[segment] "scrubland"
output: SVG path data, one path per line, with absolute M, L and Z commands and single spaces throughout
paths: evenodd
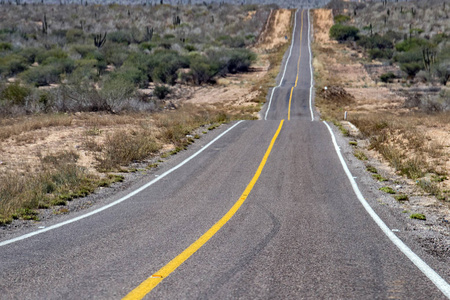
M 236 119 L 255 119 L 268 89 L 273 84 L 288 42 L 278 37 L 289 35 L 292 10 L 278 10 L 273 6 L 215 4 L 187 5 L 97 5 L 85 3 L 65 5 L 50 4 L 2 5 L 0 28 L 0 171 L 0 223 L 7 224 L 15 220 L 38 220 L 40 209 L 53 209 L 55 214 L 68 213 L 67 202 L 94 192 L 99 187 L 104 187 L 124 179 L 124 173 L 151 170 L 166 157 L 184 149 L 197 138 L 225 122 Z M 226 90 L 238 90 L 226 97 Z

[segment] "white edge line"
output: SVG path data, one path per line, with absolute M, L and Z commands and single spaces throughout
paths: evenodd
M 299 10 L 298 8 L 295 13 L 294 24 L 294 28 L 292 36 L 292 40 L 290 50 L 290 52 L 286 62 L 285 65 L 284 71 L 281 79 L 279 85 L 273 88 L 267 109 L 265 113 L 265 117 L 264 120 L 267 120 L 267 116 L 271 106 L 271 104 L 275 90 L 279 87 L 280 87 L 284 79 L 289 61 L 291 56 L 294 43 L 295 39 L 297 14 Z
M 206 145 L 201 149 L 191 156 L 179 164 L 160 175 L 156 178 L 139 188 L 119 199 L 111 203 L 90 212 L 57 224 L 48 227 L 44 229 L 39 230 L 11 239 L 0 242 L 0 247 L 19 241 L 23 240 L 42 233 L 73 223 L 98 213 L 103 211 L 120 203 L 130 198 L 139 193 L 160 180 L 171 173 L 184 165 L 197 156 L 219 139 L 238 125 L 244 121 L 241 120 L 215 138 Z
M 430 279 L 443 294 L 448 298 L 450 298 L 450 285 L 435 271 L 429 266 L 405 244 L 395 235 L 376 213 L 364 198 L 349 169 L 341 153 L 334 134 L 330 126 L 324 120 L 323 122 L 327 127 L 329 131 L 337 154 L 347 176 L 358 199 L 365 209 L 375 222 L 391 241 L 398 247 L 401 252 L 407 256 L 410 261 L 416 265 L 421 272 Z
M 310 76 L 311 80 L 310 84 L 309 103 L 311 115 L 311 121 L 314 121 L 314 116 L 312 104 L 312 98 L 313 84 L 313 80 L 312 61 L 311 45 L 310 38 L 310 21 L 311 23 L 310 16 L 310 9 L 308 9 L 308 41 L 309 55 L 310 65 L 309 63 L 310 71 Z

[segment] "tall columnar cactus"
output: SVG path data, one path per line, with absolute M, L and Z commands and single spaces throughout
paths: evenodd
M 104 35 L 103 38 L 101 33 L 99 34 L 94 35 L 94 43 L 97 48 L 100 48 L 105 44 L 106 40 L 107 32 L 106 31 Z
M 145 38 L 147 41 L 151 41 L 152 39 L 154 30 L 153 27 L 151 29 L 148 25 L 146 28 L 146 33 Z
M 44 16 L 42 23 L 42 32 L 43 34 L 47 34 L 48 30 L 48 25 L 46 15 L 45 13 Z
M 427 47 L 422 50 L 424 66 L 427 71 L 431 71 L 431 65 L 435 63 L 436 61 L 436 52 L 431 50 Z

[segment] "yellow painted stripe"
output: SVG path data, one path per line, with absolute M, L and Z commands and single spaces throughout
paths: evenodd
M 299 76 L 299 69 L 301 57 L 302 41 L 303 24 L 303 20 L 304 10 L 302 10 L 301 15 L 301 24 L 300 41 L 300 53 L 297 65 L 297 74 L 295 83 L 295 87 L 297 87 Z
M 170 275 L 175 270 L 185 261 L 200 248 L 221 228 L 226 224 L 242 205 L 248 196 L 260 176 L 275 142 L 282 128 L 284 120 L 281 120 L 278 128 L 254 176 L 242 194 L 239 199 L 225 215 L 205 233 L 197 240 L 167 264 L 143 282 L 122 299 L 141 299 L 146 295 L 164 279 Z
M 290 118 L 291 104 L 293 93 L 294 87 L 291 88 L 291 89 L 289 101 L 288 114 L 288 120 L 290 120 Z

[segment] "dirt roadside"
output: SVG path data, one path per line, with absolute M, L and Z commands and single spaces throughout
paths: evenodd
M 164 118 L 169 118 L 182 107 L 188 107 L 183 111 L 199 115 L 196 106 L 201 110 L 209 109 L 219 114 L 235 116 L 251 115 L 256 118 L 265 98 L 269 86 L 274 84 L 275 78 L 279 71 L 282 56 L 289 41 L 284 37 L 290 35 L 291 10 L 282 9 L 272 11 L 268 21 L 257 43 L 251 49 L 258 54 L 257 60 L 251 67 L 250 72 L 231 75 L 217 80 L 217 84 L 195 87 L 178 84 L 172 88 L 172 94 L 158 105 L 165 108 L 164 113 L 152 114 L 142 113 L 114 114 L 83 112 L 72 114 L 42 115 L 0 119 L 0 174 L 13 174 L 19 178 L 43 171 L 42 161 L 48 158 L 54 158 L 63 153 L 70 153 L 76 156 L 76 165 L 92 175 L 102 178 L 108 175 L 98 170 L 99 158 L 105 150 L 103 149 L 106 142 L 110 137 L 122 132 L 132 135 L 144 128 L 162 145 L 158 153 L 149 157 L 142 162 L 120 168 L 126 173 L 115 173 L 125 177 L 127 182 L 96 190 L 96 194 L 109 194 L 116 189 L 120 189 L 139 177 L 139 173 L 147 174 L 163 161 L 166 156 L 180 151 L 179 146 L 161 137 L 166 130 Z M 9 224 L 0 227 L 0 234 L 38 223 L 61 214 L 67 214 L 93 205 L 99 196 L 92 195 L 85 198 L 78 198 L 60 205 L 38 210 L 39 216 L 32 215 L 33 220 L 15 219 Z M 187 136 L 188 144 L 218 126 L 221 122 L 204 126 Z M 153 92 L 151 86 L 144 92 Z
M 449 114 L 427 114 L 418 112 L 417 109 L 407 107 L 405 94 L 398 91 L 403 88 L 398 84 L 389 86 L 378 81 L 379 75 L 372 73 L 368 65 L 375 69 L 382 69 L 381 63 L 367 60 L 361 52 L 329 39 L 329 29 L 334 24 L 332 11 L 327 9 L 317 9 L 312 12 L 314 23 L 313 64 L 315 72 L 316 90 L 316 103 L 323 119 L 334 122 L 341 130 L 352 148 L 353 155 L 362 161 L 368 173 L 373 176 L 372 184 L 377 190 L 381 189 L 393 194 L 386 193 L 386 200 L 380 200 L 379 204 L 387 207 L 403 221 L 408 224 L 405 230 L 412 234 L 425 251 L 445 261 L 450 260 L 450 204 L 448 200 L 450 165 L 450 121 Z M 374 147 L 374 138 L 370 139 L 366 133 L 384 130 L 383 125 L 391 130 Z M 413 166 L 417 169 L 417 164 L 425 169 L 426 164 L 429 171 L 415 170 L 421 175 L 411 176 Z M 351 123 L 343 120 L 345 110 Z M 413 219 L 422 214 L 427 220 Z M 390 154 L 396 159 L 387 160 Z M 407 162 L 411 162 L 411 166 L 407 166 Z

